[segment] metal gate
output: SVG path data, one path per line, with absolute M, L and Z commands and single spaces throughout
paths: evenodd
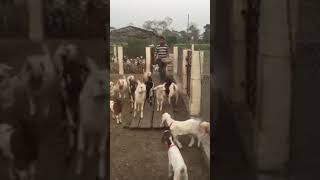
M 191 92 L 191 68 L 192 62 L 191 64 L 192 60 L 192 51 L 190 51 L 192 50 L 188 51 L 187 56 L 185 60 L 186 60 L 186 68 L 187 74 L 186 72 L 187 78 L 187 94 L 190 98 Z
M 106 29 L 109 13 L 109 4 L 107 0 L 81 0 L 77 1 L 71 0 L 45 0 L 43 4 L 44 8 L 44 15 L 45 33 L 48 38 L 63 38 L 67 37 L 84 38 L 101 37 L 105 37 L 105 33 L 110 29 Z
M 27 37 L 28 31 L 28 16 L 26 2 L 25 0 L 16 1 L 12 0 L 1 0 L 0 3 L 0 37 Z
M 256 100 L 257 78 L 257 73 L 258 51 L 259 47 L 258 44 L 258 39 L 259 33 L 258 35 L 259 21 L 259 14 L 260 0 L 247 0 L 247 10 L 242 12 L 245 19 L 246 25 L 246 78 L 246 82 L 243 83 L 242 86 L 245 87 L 246 93 L 246 100 L 251 112 L 255 114 Z

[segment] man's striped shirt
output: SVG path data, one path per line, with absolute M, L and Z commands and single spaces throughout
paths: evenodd
M 169 48 L 167 44 L 166 44 L 163 46 L 157 45 L 155 49 L 155 54 L 158 55 L 158 58 L 167 58 L 169 53 Z

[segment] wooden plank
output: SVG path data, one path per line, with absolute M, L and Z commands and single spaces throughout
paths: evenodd
M 149 103 L 145 103 L 144 108 L 144 118 L 140 120 L 139 127 L 140 128 L 151 128 L 152 112 L 153 106 L 149 106 L 151 105 Z M 137 116 L 140 116 L 140 112 L 137 112 Z
M 156 106 L 155 104 L 154 108 L 155 108 L 153 119 L 152 127 L 155 128 L 164 128 L 160 126 L 161 122 L 161 118 L 163 113 L 167 112 L 168 113 L 172 116 L 174 116 L 173 111 L 172 103 L 170 106 L 168 103 L 167 99 L 166 99 L 163 104 L 163 106 L 162 111 L 157 111 Z

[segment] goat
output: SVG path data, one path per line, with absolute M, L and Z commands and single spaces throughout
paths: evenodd
M 138 83 L 135 93 L 134 111 L 134 117 L 136 117 L 136 113 L 137 109 L 140 109 L 140 113 L 141 113 L 140 117 L 141 119 L 143 118 L 143 114 L 144 104 L 146 96 L 146 87 L 144 83 L 141 83 L 138 79 L 137 83 Z
M 166 93 L 168 97 L 168 102 L 170 106 L 172 97 L 175 97 L 175 103 L 177 106 L 179 96 L 179 92 L 178 92 L 179 90 L 177 85 L 172 81 L 168 81 L 165 86 L 166 88 Z
M 125 76 L 123 76 L 123 78 L 118 80 L 117 85 L 116 84 L 117 88 L 117 89 L 119 92 L 119 98 L 125 98 L 126 96 L 125 97 L 125 92 L 127 89 L 127 81 Z
M 181 154 L 179 148 L 176 147 L 173 140 L 174 140 L 174 138 L 168 129 L 163 132 L 162 139 L 162 143 L 166 144 L 168 147 L 168 152 L 169 168 L 168 166 L 169 173 L 168 175 L 170 180 L 173 177 L 174 180 L 188 180 L 188 178 L 187 167 Z
M 157 107 L 157 111 L 162 111 L 163 103 L 163 102 L 165 98 L 165 84 L 161 84 L 163 85 L 159 85 L 154 88 L 154 89 L 156 93 Z
M 179 148 L 182 148 L 182 146 L 178 139 L 178 136 L 183 135 L 189 135 L 191 138 L 191 140 L 189 144 L 189 147 L 192 147 L 194 143 L 194 137 L 192 136 L 197 136 L 198 140 L 198 147 L 200 147 L 200 143 L 203 139 L 205 134 L 203 133 L 201 133 L 200 128 L 201 121 L 193 119 L 189 119 L 184 121 L 177 121 L 171 118 L 171 115 L 167 113 L 163 113 L 162 116 L 161 124 L 160 124 L 163 128 L 165 122 L 173 135 L 175 141 Z
M 80 93 L 84 85 L 85 79 L 88 73 L 88 70 L 85 64 L 84 59 L 80 53 L 79 49 L 76 45 L 69 43 L 63 43 L 58 46 L 54 54 L 53 60 L 58 77 L 59 85 L 59 91 L 61 99 L 63 115 L 68 125 L 69 133 L 69 144 L 70 150 L 74 147 L 76 139 L 77 129 L 74 127 L 77 127 L 79 122 L 79 117 L 78 119 L 79 111 L 79 99 Z
M 112 113 L 112 118 L 115 119 L 116 119 L 117 123 L 117 124 L 122 123 L 122 104 L 120 100 L 118 99 L 114 100 L 116 101 L 110 100 L 110 109 Z
M 149 104 L 152 105 L 152 101 L 153 93 L 154 84 L 152 80 L 151 74 L 151 72 L 149 76 L 148 76 L 146 81 L 144 82 L 146 86 L 146 100 L 149 101 Z
M 77 175 L 80 175 L 82 171 L 83 161 L 82 153 L 84 152 L 86 143 L 90 143 L 89 145 L 88 156 L 91 156 L 96 146 L 95 141 L 96 137 L 99 141 L 99 163 L 98 178 L 104 179 L 106 175 L 106 158 L 105 160 L 107 144 L 109 126 L 108 119 L 108 112 L 106 108 L 108 103 L 108 99 L 107 86 L 108 81 L 106 77 L 108 76 L 108 71 L 99 69 L 92 59 L 88 58 L 87 61 L 87 66 L 89 71 L 89 75 L 86 79 L 84 86 L 81 92 L 79 100 L 80 106 L 80 118 L 77 149 L 78 153 L 76 172 Z
M 33 115 L 38 111 L 39 111 L 40 107 L 43 107 L 43 113 L 47 118 L 50 111 L 50 96 L 51 98 L 50 90 L 55 87 L 56 73 L 54 69 L 54 66 L 51 60 L 49 51 L 47 47 L 43 44 L 44 55 L 37 55 L 29 56 L 24 64 L 20 75 L 24 80 L 27 84 L 27 87 L 30 106 L 30 114 Z

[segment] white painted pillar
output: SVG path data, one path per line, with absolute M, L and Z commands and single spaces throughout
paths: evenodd
M 178 47 L 174 47 L 173 50 L 173 57 L 174 55 L 173 60 L 173 72 L 176 76 L 178 69 Z
M 200 64 L 200 52 L 198 51 L 193 51 L 192 53 L 192 57 L 191 76 L 191 89 L 190 105 L 190 115 L 198 115 L 200 114 L 201 100 L 201 83 Z
M 183 52 L 182 68 L 182 91 L 185 95 L 187 92 L 187 70 L 186 66 L 187 64 L 186 59 L 188 54 L 188 50 L 186 49 L 184 49 Z
M 118 46 L 118 56 L 119 70 L 119 74 L 122 75 L 124 74 L 123 59 L 123 47 L 122 46 Z
M 147 73 L 151 71 L 151 47 L 146 47 L 146 71 L 144 72 L 148 72 Z
M 194 51 L 194 44 L 191 45 L 191 50 Z
M 118 58 L 117 47 L 116 45 L 113 45 L 113 49 L 115 58 L 115 62 L 118 62 Z
M 44 34 L 43 29 L 44 31 L 43 24 L 43 18 L 42 20 L 43 15 L 42 8 L 43 10 L 42 4 L 42 0 L 27 0 L 27 5 L 29 16 L 29 36 L 30 40 L 35 41 L 42 41 L 43 39 Z

